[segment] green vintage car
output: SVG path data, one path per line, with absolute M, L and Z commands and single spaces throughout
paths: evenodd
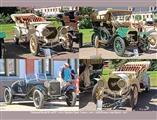
M 106 46 L 113 46 L 114 50 L 118 56 L 124 56 L 125 51 L 129 45 L 132 48 L 138 48 L 139 51 L 144 52 L 148 52 L 150 47 L 149 41 L 150 33 L 146 32 L 138 32 L 138 31 L 130 22 L 130 25 L 126 25 L 119 23 L 116 19 L 117 16 L 125 16 L 127 21 L 129 19 L 132 13 L 132 11 L 126 10 L 120 10 L 108 9 L 104 11 L 100 11 L 97 13 L 93 13 L 91 16 L 94 32 L 91 39 L 92 44 L 97 48 L 102 44 Z
M 3 32 L 0 32 L 0 58 L 3 58 L 4 54 L 4 39 L 6 36 L 7 35 Z

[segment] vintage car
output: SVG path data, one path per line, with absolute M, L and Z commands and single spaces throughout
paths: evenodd
M 4 44 L 4 39 L 6 36 L 7 35 L 3 32 L 0 32 L 0 58 L 3 58 L 4 56 L 5 49 Z
M 64 26 L 56 28 L 51 25 L 51 21 L 47 21 L 43 18 L 31 13 L 27 13 L 29 14 L 12 14 L 11 17 L 16 24 L 14 32 L 15 32 L 15 36 L 14 39 L 17 44 L 19 44 L 19 40 L 27 42 L 29 42 L 30 52 L 34 55 L 38 55 L 39 52 L 41 47 L 52 48 L 59 46 L 64 50 L 71 49 L 72 47 L 72 40 L 68 33 L 68 28 Z
M 79 22 L 80 16 L 78 11 L 74 10 L 70 11 L 68 11 L 61 15 L 59 15 L 57 16 L 62 23 L 63 26 L 69 26 L 68 29 L 69 27 L 68 31 L 70 35 L 74 42 L 78 43 L 80 48 L 82 45 L 82 40 L 83 38 L 82 33 L 79 32 Z
M 46 75 L 41 75 L 38 77 L 40 75 L 38 75 L 30 75 L 26 76 L 25 80 L 19 80 L 15 82 L 10 86 L 3 86 L 5 87 L 4 92 L 4 99 L 6 104 L 11 104 L 13 100 L 15 100 L 21 98 L 24 100 L 33 100 L 34 104 L 34 105 L 37 109 L 41 109 L 44 105 L 44 101 L 49 101 L 59 99 L 64 99 L 66 102 L 68 106 L 74 106 L 76 102 L 76 98 L 77 96 L 75 90 L 76 88 L 72 81 L 68 82 L 70 83 L 65 83 L 64 88 L 63 86 L 61 90 L 61 85 L 59 81 L 55 80 L 47 80 Z
M 132 13 L 132 11 L 126 10 L 106 9 L 108 10 L 102 11 L 97 12 L 99 13 L 93 13 L 91 16 L 92 21 L 93 25 L 94 32 L 91 39 L 92 44 L 97 48 L 102 44 L 105 46 L 109 46 L 112 45 L 116 54 L 119 56 L 124 56 L 125 50 L 128 48 L 126 47 L 132 46 L 132 48 L 137 48 L 142 52 L 148 52 L 150 47 L 149 38 L 149 34 L 151 33 L 145 32 L 138 32 L 138 30 L 131 25 L 127 26 L 118 22 L 115 17 L 117 16 L 124 15 L 128 15 L 128 18 Z
M 93 89 L 92 97 L 94 102 L 97 103 L 97 100 L 103 100 L 103 107 L 108 107 L 114 109 L 118 108 L 119 107 L 124 107 L 125 105 L 131 107 L 132 109 L 137 106 L 138 100 L 138 93 L 144 90 L 148 92 L 150 89 L 150 79 L 146 72 L 150 65 L 150 62 L 148 61 L 142 61 L 140 62 L 129 62 L 125 64 L 118 68 L 118 70 L 111 73 L 108 80 L 104 80 L 104 79 L 102 76 L 98 81 L 98 82 Z
M 149 40 L 150 46 L 152 48 L 157 48 L 157 24 L 151 24 L 140 22 L 136 23 L 131 23 L 139 32 L 149 32 L 150 33 L 149 37 L 150 36 L 148 40 Z M 130 23 L 131 22 L 121 22 L 122 24 L 129 25 Z

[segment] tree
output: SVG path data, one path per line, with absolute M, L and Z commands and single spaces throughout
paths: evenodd
M 95 10 L 93 7 L 80 7 L 79 11 L 80 15 L 85 16 L 86 15 L 90 16 L 90 14 L 91 14 L 96 11 Z
M 135 18 L 135 20 L 139 22 L 141 19 L 142 21 L 142 16 L 140 15 L 136 15 Z

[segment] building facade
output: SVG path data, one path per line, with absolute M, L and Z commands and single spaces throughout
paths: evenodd
M 58 6 L 60 7 L 55 7 L 41 8 L 37 8 L 33 10 L 41 12 L 44 16 L 56 16 L 57 14 L 61 14 L 63 10 L 64 11 L 77 10 L 79 10 L 79 7 L 75 6 Z
M 152 22 L 156 21 L 156 19 L 155 14 L 156 16 L 155 11 L 157 11 L 157 6 L 151 6 L 149 7 L 138 8 L 128 7 L 128 10 L 131 10 L 133 12 L 132 15 L 131 15 L 129 20 L 127 19 L 128 17 L 127 15 L 123 16 L 117 16 L 117 20 L 120 22 L 128 22 L 126 21 L 136 23 L 141 22 L 145 22 L 143 23 L 148 22 Z
M 78 59 L 61 59 L 57 60 L 47 59 L 38 60 L 30 59 L 0 59 L 0 80 L 11 80 L 24 79 L 26 75 L 38 74 L 42 74 L 42 73 L 47 75 L 49 79 L 56 79 L 58 78 L 59 72 L 62 68 L 63 67 L 64 63 L 69 63 L 69 64 L 73 70 L 77 73 L 78 73 L 79 63 Z

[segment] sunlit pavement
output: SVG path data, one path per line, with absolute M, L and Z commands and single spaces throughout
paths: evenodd
M 82 59 L 91 59 L 96 58 L 111 59 L 151 59 L 149 58 L 154 59 L 156 59 L 157 57 L 157 49 L 150 49 L 148 53 L 140 53 L 138 57 L 135 57 L 133 54 L 133 52 L 127 51 L 125 53 L 124 57 L 121 57 L 117 55 L 116 54 L 112 49 L 108 48 L 107 49 L 102 47 L 100 48 L 96 48 L 89 46 L 91 47 L 86 46 L 88 47 L 85 46 L 85 47 L 79 49 L 79 58 Z
M 153 87 L 148 93 L 144 92 L 141 92 L 139 95 L 138 103 L 134 110 L 132 111 L 157 111 L 157 87 Z M 92 102 L 92 96 L 91 94 L 93 93 L 89 92 L 88 93 L 84 93 L 80 94 L 80 103 L 79 105 L 80 111 L 96 111 L 96 104 Z M 103 108 L 103 111 L 131 111 L 133 110 L 129 107 L 120 107 L 120 108 L 113 110 L 110 108 Z
M 4 102 L 0 102 L 0 110 L 3 111 L 78 111 L 79 109 L 79 102 L 77 101 L 75 106 L 71 107 L 67 106 L 66 102 L 65 101 L 61 101 L 57 102 L 59 101 L 49 102 L 45 103 L 44 107 L 41 109 L 36 109 L 34 106 L 33 102 L 31 101 L 20 101 L 18 102 L 12 102 L 14 103 L 10 105 L 6 105 Z

